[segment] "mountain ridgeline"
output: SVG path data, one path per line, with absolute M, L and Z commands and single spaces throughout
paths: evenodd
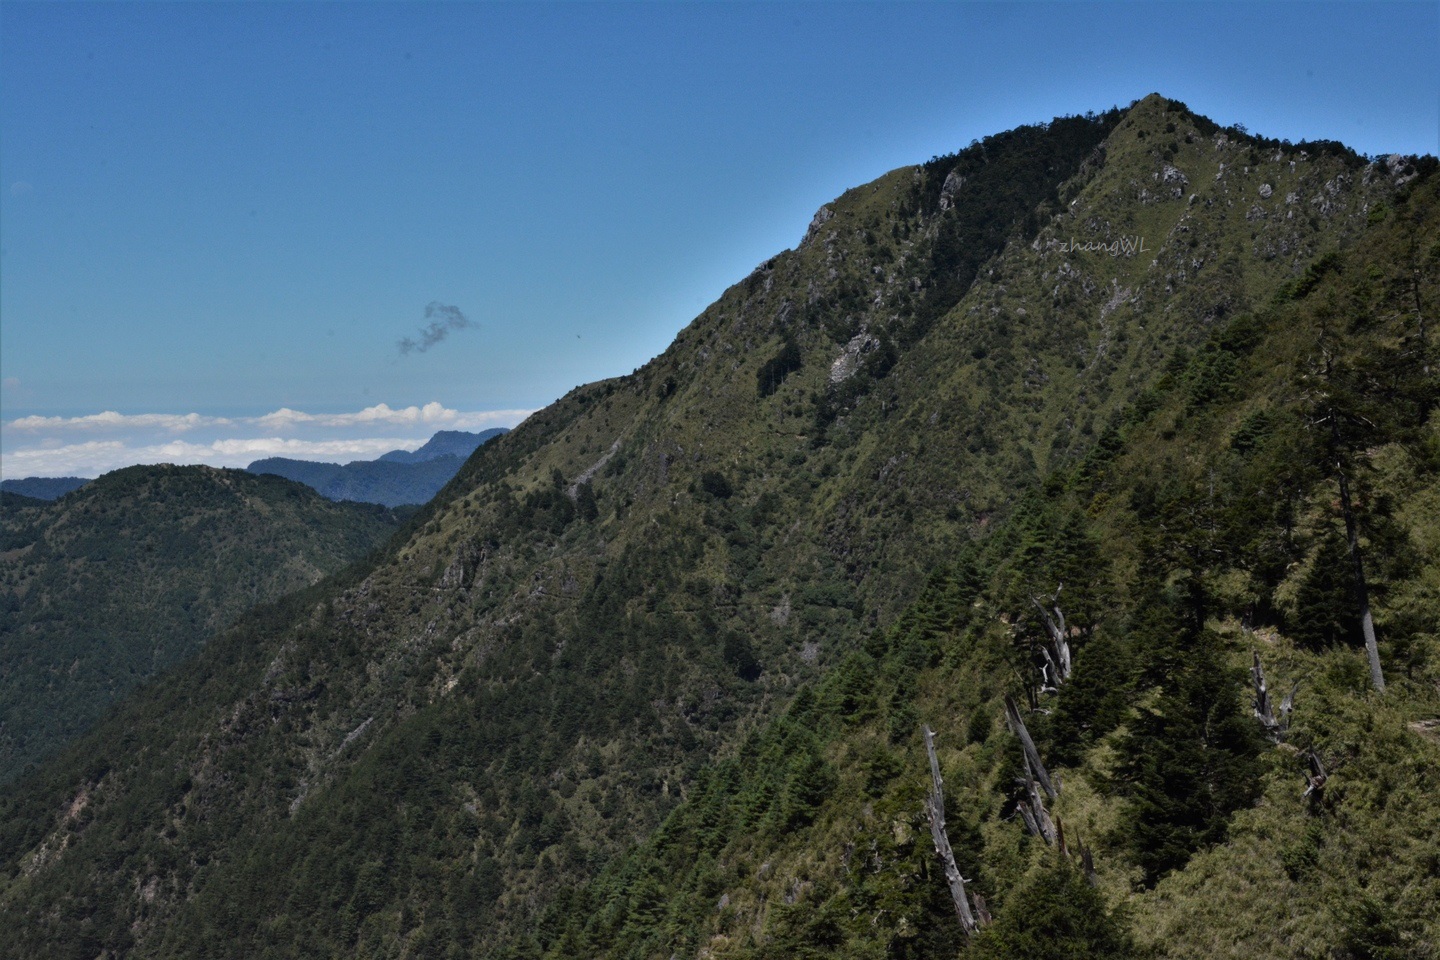
M 276 475 L 308 485 L 330 500 L 376 503 L 392 507 L 423 504 L 433 497 L 459 470 L 465 460 L 477 447 L 507 432 L 503 427 L 474 433 L 462 431 L 439 431 L 416 451 L 394 450 L 373 461 L 353 461 L 344 465 L 276 457 L 254 461 L 246 468 L 250 473 Z
M 1219 126 L 1153 95 L 1122 110 L 1019 128 L 849 191 L 819 210 L 799 246 L 759 265 L 634 374 L 581 387 L 480 449 L 385 549 L 353 568 L 247 616 L 0 800 L 0 955 L 66 957 L 1075 957 L 1432 956 L 1438 941 L 1440 793 L 1440 427 L 1434 334 L 1440 217 L 1434 158 L 1363 159 L 1335 143 L 1287 144 Z M 1364 619 L 1373 623 L 1384 693 L 1368 672 Z

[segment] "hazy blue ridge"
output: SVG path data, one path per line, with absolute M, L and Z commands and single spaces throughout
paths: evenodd
M 252 462 L 246 469 L 252 473 L 278 475 L 310 486 L 329 499 L 376 503 L 391 507 L 428 502 L 459 470 L 469 455 L 482 444 L 506 432 L 503 428 L 479 432 L 441 431 L 414 453 L 400 450 L 392 451 L 373 461 L 353 461 L 344 465 L 273 457 Z
M 476 433 L 463 431 L 440 431 L 416 451 L 392 450 L 376 459 L 380 461 L 412 464 L 423 462 L 445 456 L 467 457 L 482 444 L 507 432 L 508 428 L 494 428 Z
M 0 481 L 0 491 L 17 494 L 41 500 L 52 501 L 90 482 L 90 478 L 71 477 L 47 478 L 43 477 L 30 477 L 22 479 L 9 479 Z

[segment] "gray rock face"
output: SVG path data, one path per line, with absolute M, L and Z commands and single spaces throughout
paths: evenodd
M 862 357 L 880 346 L 880 341 L 875 336 L 863 331 L 850 340 L 832 365 L 829 374 L 829 381 L 833 384 L 839 383 L 853 375 L 858 369 Z
M 956 195 L 966 182 L 966 178 L 960 175 L 957 170 L 952 170 L 947 177 L 942 186 L 939 203 L 939 207 L 942 212 L 954 206 L 954 199 Z
M 802 247 L 813 241 L 819 230 L 835 216 L 831 206 L 823 205 L 816 212 L 801 242 Z
M 1162 169 L 1161 176 L 1161 183 L 1168 185 L 1175 184 L 1183 187 L 1189 184 L 1188 178 L 1183 172 L 1173 165 L 1165 164 Z
M 1392 177 L 1392 182 L 1397 186 L 1401 186 L 1415 179 L 1418 175 L 1418 171 L 1412 162 L 1412 158 L 1399 154 L 1392 154 L 1383 161 L 1386 169 Z

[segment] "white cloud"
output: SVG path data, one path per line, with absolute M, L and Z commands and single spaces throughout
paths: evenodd
M 528 415 L 530 411 L 512 410 L 473 412 L 461 412 L 432 401 L 422 406 L 412 406 L 396 409 L 382 403 L 354 413 L 334 414 L 310 414 L 284 408 L 254 419 L 257 424 L 274 427 L 305 423 L 330 427 L 345 427 L 374 424 L 426 425 L 441 428 L 463 429 L 481 424 L 492 425 Z
M 393 408 L 383 403 L 351 413 L 317 414 L 284 408 L 257 417 L 229 418 L 205 416 L 197 413 L 181 414 L 122 414 L 112 411 L 76 417 L 57 417 L 30 416 L 8 421 L 5 428 L 30 432 L 160 429 L 177 433 L 218 426 L 252 426 L 271 431 L 302 426 L 337 428 L 369 427 L 383 424 L 471 430 L 498 425 L 512 425 L 530 414 L 530 410 L 509 410 L 461 412 L 432 401 L 422 406 Z
M 176 432 L 180 432 L 208 426 L 227 425 L 234 422 L 226 418 L 208 417 L 193 413 L 180 415 L 164 414 L 148 414 L 126 415 L 113 411 L 77 417 L 52 417 L 32 416 L 15 419 L 6 424 L 7 428 L 30 431 L 79 430 L 93 431 L 109 429 L 130 430 L 141 428 L 156 428 Z
M 374 458 L 393 449 L 415 450 L 439 429 L 471 430 L 515 425 L 529 415 L 529 410 L 459 411 L 434 403 L 395 409 L 383 403 L 350 413 L 316 414 L 285 408 L 261 416 L 225 418 L 195 414 L 122 414 L 112 411 L 77 417 L 22 417 L 0 425 L 0 477 L 17 478 L 32 476 L 96 476 L 125 466 L 156 463 L 205 464 L 220 467 L 243 467 L 257 459 L 279 456 L 308 460 L 340 462 Z

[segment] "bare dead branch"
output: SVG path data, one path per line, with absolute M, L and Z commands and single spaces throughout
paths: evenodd
M 1312 804 L 1318 804 L 1323 795 L 1323 791 L 1328 779 L 1323 763 L 1318 754 L 1312 750 L 1307 752 L 1309 768 L 1307 775 L 1307 787 L 1302 796 L 1310 799 Z
M 1063 584 L 1050 599 L 1050 609 L 1037 597 L 1031 597 L 1032 603 L 1040 613 L 1045 630 L 1050 642 L 1050 649 L 1042 648 L 1042 654 L 1053 673 L 1052 684 L 1057 687 L 1069 679 L 1072 671 L 1072 661 L 1064 615 L 1058 603 L 1058 597 Z
M 1033 776 L 1044 789 L 1046 793 L 1052 800 L 1058 797 L 1059 790 L 1050 777 L 1039 756 L 1038 751 L 1026 728 L 1014 699 L 1007 694 L 1004 699 L 1007 722 L 1011 730 L 1020 740 L 1025 753 L 1026 759 Z
M 1259 719 L 1267 734 L 1275 743 L 1282 743 L 1288 731 L 1290 715 L 1293 709 L 1294 697 L 1299 685 L 1298 681 L 1280 704 L 1279 717 L 1275 716 L 1261 662 L 1257 651 L 1252 651 L 1253 662 L 1251 670 L 1253 689 L 1253 705 L 1255 716 Z
M 977 923 L 967 898 L 964 880 L 957 865 L 945 828 L 943 782 L 934 745 L 934 732 L 925 724 L 922 728 L 932 776 L 932 787 L 926 806 L 936 853 L 940 857 L 962 929 L 968 938 L 977 930 Z

